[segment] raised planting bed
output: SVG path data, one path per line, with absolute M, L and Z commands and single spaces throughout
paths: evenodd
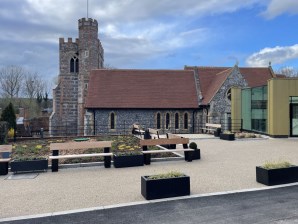
M 231 141 L 235 140 L 235 134 L 231 133 L 227 134 L 223 133 L 220 134 L 220 139 L 225 140 Z
M 144 158 L 143 154 L 131 155 L 126 155 L 115 153 L 117 154 L 113 154 L 113 162 L 115 168 L 131 167 L 138 166 L 143 166 L 144 164 Z
M 158 199 L 162 198 L 175 197 L 181 196 L 190 195 L 190 177 L 186 175 L 182 175 L 184 176 L 154 179 L 150 179 L 150 176 L 142 176 L 141 179 L 141 194 L 148 200 Z
M 256 168 L 256 181 L 260 183 L 264 184 L 268 186 L 283 184 L 293 183 L 294 182 L 298 182 L 298 166 L 292 166 L 284 168 L 268 169 L 258 166 Z
M 21 161 L 15 160 L 11 161 L 10 166 L 11 164 L 11 171 L 15 173 L 24 172 L 30 172 L 43 171 L 47 171 L 48 167 L 48 160 L 46 159 L 35 159 L 31 160 L 19 160 Z

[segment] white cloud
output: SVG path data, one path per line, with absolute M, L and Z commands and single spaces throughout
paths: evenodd
M 267 18 L 267 19 L 271 19 L 276 17 L 284 13 L 297 14 L 298 12 L 298 1 L 296 0 L 272 0 L 269 4 L 265 12 L 264 12 L 261 14 Z
M 256 53 L 253 54 L 247 58 L 246 62 L 248 66 L 257 67 L 259 67 L 268 66 L 269 62 L 272 62 L 272 64 L 280 64 L 292 59 L 298 58 L 298 44 L 296 44 L 292 46 L 288 46 L 280 47 L 282 46 L 277 46 L 273 48 L 265 48 Z

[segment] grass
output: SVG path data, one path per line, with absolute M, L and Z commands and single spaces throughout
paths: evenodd
M 287 168 L 292 166 L 293 165 L 286 161 L 266 161 L 264 165 L 262 167 L 266 169 L 272 169 Z

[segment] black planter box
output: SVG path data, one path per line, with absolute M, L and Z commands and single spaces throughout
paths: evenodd
M 0 162 L 0 175 L 7 175 L 8 173 L 8 162 Z
M 10 165 L 11 167 L 11 171 L 16 173 L 19 172 L 27 172 L 42 171 L 46 171 L 48 168 L 48 160 L 46 159 L 37 159 L 37 160 L 19 161 L 14 161 L 16 160 L 11 161 Z
M 270 169 L 266 169 L 258 166 L 257 168 L 256 166 L 256 181 L 260 183 L 264 184 L 268 186 L 283 184 L 298 182 L 298 166 L 293 166 L 288 168 Z
M 200 158 L 200 149 L 197 149 L 193 151 L 192 154 L 192 160 L 199 160 Z
M 146 178 L 149 176 L 142 176 L 141 179 L 141 194 L 148 200 L 158 199 L 162 198 L 175 197 L 181 196 L 190 195 L 190 177 L 188 176 L 177 177 L 173 178 L 159 179 L 151 180 Z
M 214 136 L 216 137 L 220 137 L 221 132 L 221 128 L 217 128 L 214 132 Z
M 143 166 L 144 164 L 144 158 L 143 154 L 137 155 L 122 155 L 120 156 L 116 154 L 113 155 L 114 167 L 117 168 L 130 167 L 139 166 Z
M 220 135 L 220 139 L 225 140 L 231 141 L 235 140 L 235 135 L 233 134 L 227 134 L 221 133 Z

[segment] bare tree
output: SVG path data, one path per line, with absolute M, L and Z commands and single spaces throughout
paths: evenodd
M 6 98 L 7 97 L 11 98 L 19 97 L 19 95 L 22 85 L 24 74 L 24 70 L 22 67 L 16 66 L 7 66 L 9 67 L 2 68 L 0 71 L 0 79 L 1 95 Z
M 281 74 L 286 76 L 287 77 L 298 77 L 298 70 L 293 68 L 294 67 L 283 67 L 281 68 L 277 71 L 276 72 L 277 74 Z
M 32 100 L 32 99 L 37 97 L 37 95 L 42 93 L 44 90 L 46 86 L 46 85 L 45 81 L 41 79 L 37 72 L 33 73 L 28 72 L 24 77 L 23 93 L 25 97 L 29 98 L 31 102 Z

